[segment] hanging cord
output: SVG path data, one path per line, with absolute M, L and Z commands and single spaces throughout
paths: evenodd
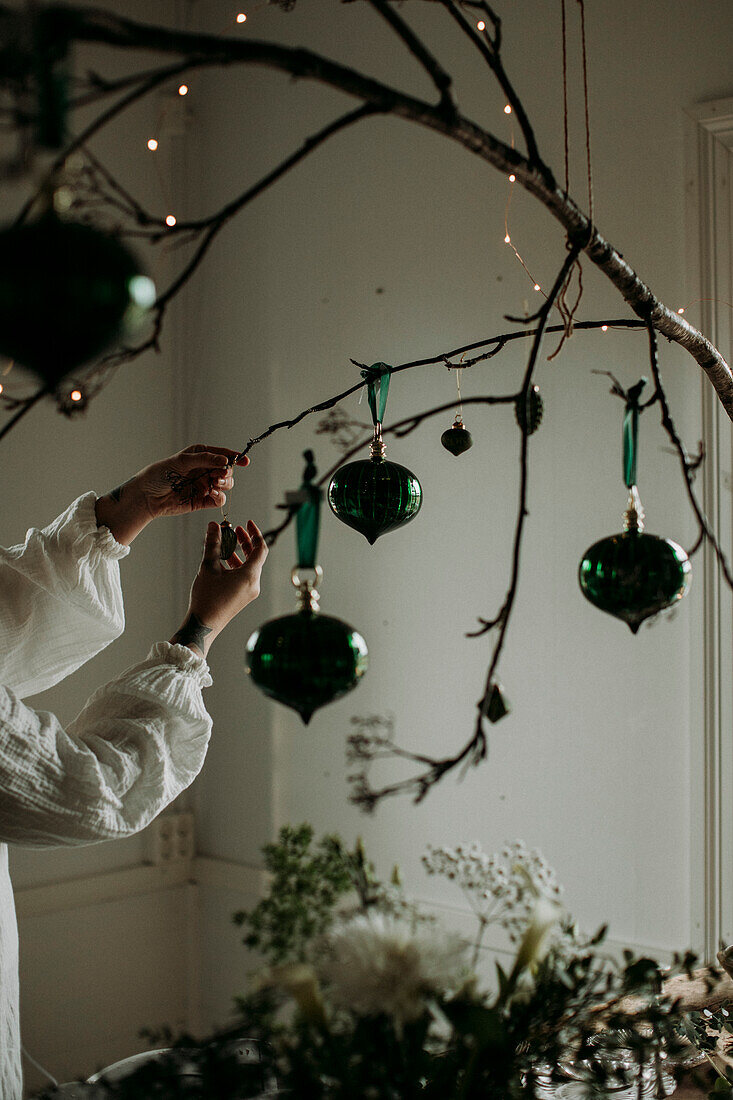
M 567 73 L 567 32 L 566 9 L 566 0 L 561 0 L 562 30 L 562 54 L 563 76 L 563 110 L 564 132 L 564 158 L 565 180 L 565 193 L 569 193 L 569 144 L 568 121 L 568 96 Z
M 454 420 L 463 424 L 461 391 L 460 386 L 460 379 L 462 368 L 461 368 L 456 371 L 457 394 L 458 407 Z
M 589 215 L 592 224 L 594 219 L 593 210 L 593 190 L 592 175 L 591 142 L 587 69 L 587 56 L 584 0 L 578 0 L 581 16 L 582 57 L 583 67 L 584 98 L 585 114 L 586 145 Z

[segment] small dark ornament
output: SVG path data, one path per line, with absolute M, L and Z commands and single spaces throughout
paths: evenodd
M 644 620 L 671 606 L 686 594 L 691 578 L 691 565 L 684 549 L 671 540 L 643 532 L 643 513 L 637 490 L 632 486 L 623 532 L 598 541 L 586 551 L 579 568 L 579 583 L 585 597 L 598 608 L 624 621 L 635 635 Z
M 520 396 L 515 402 L 515 416 L 517 423 L 522 431 L 529 435 L 533 434 L 537 429 L 542 421 L 544 410 L 544 404 L 538 385 L 533 385 L 526 401 Z
M 73 370 L 102 353 L 115 342 L 134 337 L 155 301 L 155 285 L 144 275 L 131 253 L 115 238 L 85 224 L 60 219 L 53 211 L 46 211 L 36 222 L 0 230 L 0 353 L 15 360 L 53 386 Z
M 378 537 L 407 523 L 417 515 L 422 503 L 422 490 L 418 478 L 406 467 L 385 460 L 381 432 L 375 430 L 375 438 L 371 446 L 371 458 L 342 465 L 333 476 L 328 489 L 328 499 L 331 509 L 338 519 L 363 534 L 372 546 Z
M 456 416 L 452 427 L 443 432 L 441 436 L 441 443 L 444 448 L 455 456 L 458 456 L 468 450 L 473 444 L 472 436 L 463 423 L 461 416 Z
M 482 712 L 489 721 L 494 724 L 510 713 L 511 709 L 504 695 L 502 686 L 498 682 L 494 682 L 490 685 L 482 704 Z
M 293 583 L 299 590 L 300 611 L 268 621 L 248 639 L 246 650 L 247 670 L 255 683 L 264 693 L 298 712 L 304 724 L 308 724 L 315 710 L 333 701 L 354 688 L 368 667 L 368 651 L 363 637 L 349 625 L 337 618 L 320 614 L 318 608 L 319 594 L 310 582 L 301 580 L 293 569 Z M 322 570 L 315 566 L 316 583 L 320 583 Z
M 221 541 L 220 556 L 221 560 L 227 561 L 236 551 L 238 544 L 236 532 L 228 520 L 223 520 L 220 525 L 221 531 Z

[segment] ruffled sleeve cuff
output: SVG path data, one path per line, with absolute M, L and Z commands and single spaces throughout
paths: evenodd
M 188 647 L 167 642 L 158 642 L 153 645 L 148 656 L 149 661 L 158 663 L 162 662 L 175 665 L 180 669 L 190 675 L 199 688 L 210 687 L 212 683 L 209 667 L 205 659 L 195 653 Z
M 98 527 L 96 515 L 96 503 L 99 498 L 98 493 L 88 492 L 77 499 L 69 511 L 69 519 L 77 524 L 78 532 L 78 540 L 85 539 L 91 539 L 91 551 L 111 561 L 119 560 L 127 556 L 130 551 L 130 547 L 122 544 L 117 541 L 108 527 L 104 525 Z

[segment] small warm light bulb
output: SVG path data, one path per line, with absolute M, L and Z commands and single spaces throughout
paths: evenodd
M 236 18 L 236 22 L 240 24 L 246 22 L 247 18 L 246 13 L 238 13 Z
M 680 307 L 679 309 L 678 307 L 677 313 L 681 315 L 684 314 L 685 310 L 684 307 Z
M 2 394 L 4 388 L 1 382 L 0 384 L 0 394 Z
M 504 108 L 504 113 L 508 115 L 512 113 L 512 108 L 510 104 L 506 104 Z
M 511 243 L 511 239 L 509 235 L 510 234 L 507 234 L 504 239 L 504 242 L 508 244 Z
M 186 84 L 181 84 L 178 89 L 178 93 L 180 96 L 184 96 L 188 93 L 189 89 Z
M 536 291 L 540 291 L 541 287 L 540 288 L 540 284 L 536 283 L 534 285 L 534 290 Z
M 482 31 L 484 31 L 486 26 L 485 22 L 482 20 L 477 23 L 477 30 Z
M 177 220 L 175 216 L 170 213 L 165 219 L 167 226 L 171 227 L 175 226 Z
M 77 402 L 81 401 L 83 396 L 81 390 L 75 389 L 70 393 L 70 397 L 72 401 Z
M 147 143 L 147 148 L 152 151 L 158 150 L 158 142 L 155 138 L 150 138 Z
M 607 332 L 608 330 L 608 325 L 603 325 L 602 324 L 601 329 L 603 332 Z
M 509 180 L 512 184 L 513 183 L 516 181 L 516 177 L 514 174 L 510 174 L 509 176 Z

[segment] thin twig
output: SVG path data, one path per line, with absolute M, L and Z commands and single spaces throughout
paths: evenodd
M 440 105 L 450 116 L 455 116 L 457 112 L 451 93 L 452 80 L 437 60 L 387 0 L 367 0 L 372 6 L 388 23 L 427 72 L 441 95 Z
M 284 161 L 222 210 L 210 226 L 189 263 L 158 299 L 156 306 L 161 311 L 193 274 L 216 236 L 233 217 L 249 203 L 288 171 L 331 137 L 345 128 L 378 111 L 373 105 L 365 104 L 335 120 L 314 135 L 306 139 L 301 148 L 292 154 Z
M 698 501 L 693 485 L 692 472 L 700 464 L 694 460 L 690 460 L 685 447 L 678 433 L 671 415 L 666 395 L 662 384 L 659 364 L 657 335 L 653 324 L 650 319 L 647 324 L 649 343 L 650 364 L 655 386 L 655 393 L 660 405 L 662 426 L 667 433 L 678 455 L 689 501 L 696 516 L 702 533 L 711 544 L 728 586 L 733 587 L 733 576 L 729 564 L 709 521 Z
M 487 3 L 482 2 L 477 5 L 491 21 L 494 28 L 493 37 L 486 31 L 482 34 L 466 19 L 455 0 L 441 0 L 441 3 L 478 50 L 494 74 L 516 117 L 525 141 L 528 161 L 531 166 L 541 169 L 554 187 L 554 179 L 549 169 L 540 156 L 534 132 L 523 105 L 506 72 L 502 63 L 500 49 L 501 41 L 500 20 Z
M 484 724 L 486 720 L 484 709 L 494 682 L 518 587 L 522 538 L 527 511 L 526 505 L 528 478 L 528 433 L 523 430 L 520 454 L 520 476 L 519 499 L 513 549 L 511 579 L 501 612 L 495 621 L 499 628 L 485 682 L 484 694 L 477 705 L 478 713 L 473 737 L 453 756 L 442 758 L 430 758 L 429 763 L 421 772 L 377 789 L 371 787 L 365 773 L 355 777 L 357 786 L 352 792 L 351 800 L 366 810 L 372 810 L 382 799 L 400 794 L 411 793 L 416 804 L 421 802 L 432 788 L 448 773 L 460 766 L 464 773 L 467 767 L 478 764 L 487 754 L 487 740 Z M 524 376 L 522 388 L 518 396 L 526 400 L 530 390 L 548 317 L 570 269 L 575 262 L 581 246 L 576 244 L 571 247 L 544 305 Z

